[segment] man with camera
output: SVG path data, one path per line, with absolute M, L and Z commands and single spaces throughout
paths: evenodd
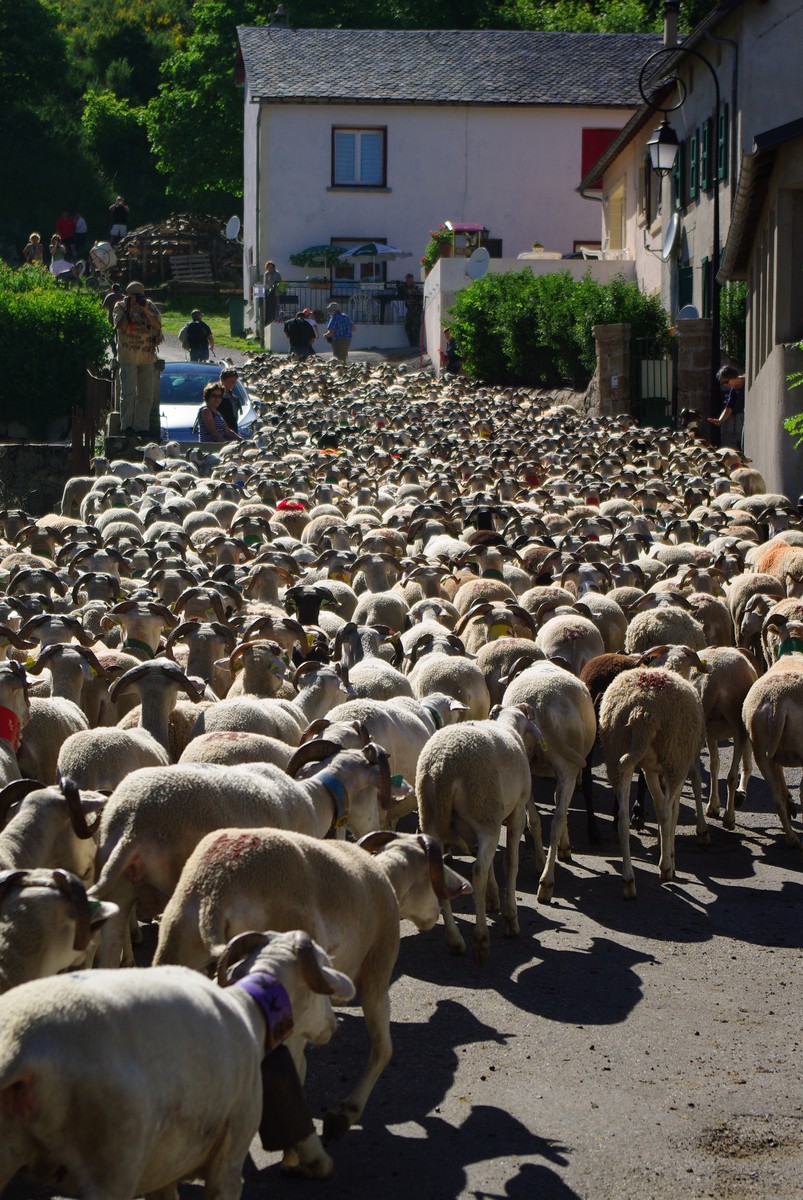
M 157 346 L 161 340 L 161 318 L 156 308 L 146 299 L 144 284 L 134 281 L 128 284 L 125 297 L 114 306 L 113 323 L 117 337 L 117 357 L 120 368 L 120 390 L 121 428 L 125 437 L 148 437 L 156 377 L 155 364 Z

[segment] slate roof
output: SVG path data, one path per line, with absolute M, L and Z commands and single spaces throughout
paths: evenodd
M 469 31 L 294 29 L 283 27 L 238 27 L 240 49 L 251 96 L 275 103 L 384 103 L 636 107 L 640 101 L 636 83 L 641 64 L 662 42 L 657 34 L 596 34 L 519 31 Z

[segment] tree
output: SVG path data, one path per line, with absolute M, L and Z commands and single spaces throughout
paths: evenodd
M 43 90 L 43 65 L 47 64 L 47 81 L 56 84 L 66 76 L 66 61 L 63 42 L 59 34 L 53 9 L 39 0 L 0 0 L 0 106 L 4 108 L 34 107 L 33 99 Z

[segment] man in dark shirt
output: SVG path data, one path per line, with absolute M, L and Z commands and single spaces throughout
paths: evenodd
M 303 310 L 299 310 L 293 318 L 285 323 L 284 332 L 290 342 L 290 354 L 296 357 L 300 360 L 304 360 L 312 354 L 312 343 L 314 339 L 314 331 L 304 315 Z
M 726 394 L 725 406 L 719 417 L 708 417 L 709 423 L 722 427 L 721 444 L 732 447 L 741 451 L 743 447 L 744 417 L 744 400 L 745 376 L 732 366 L 726 366 L 721 368 L 717 374 L 717 378 Z

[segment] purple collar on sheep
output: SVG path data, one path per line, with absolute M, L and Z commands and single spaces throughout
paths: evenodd
M 265 1054 L 269 1054 L 292 1035 L 294 1026 L 291 1002 L 284 986 L 273 976 L 266 972 L 254 972 L 235 982 L 234 986 L 244 991 L 256 1002 L 266 1022 L 266 1031 Z

